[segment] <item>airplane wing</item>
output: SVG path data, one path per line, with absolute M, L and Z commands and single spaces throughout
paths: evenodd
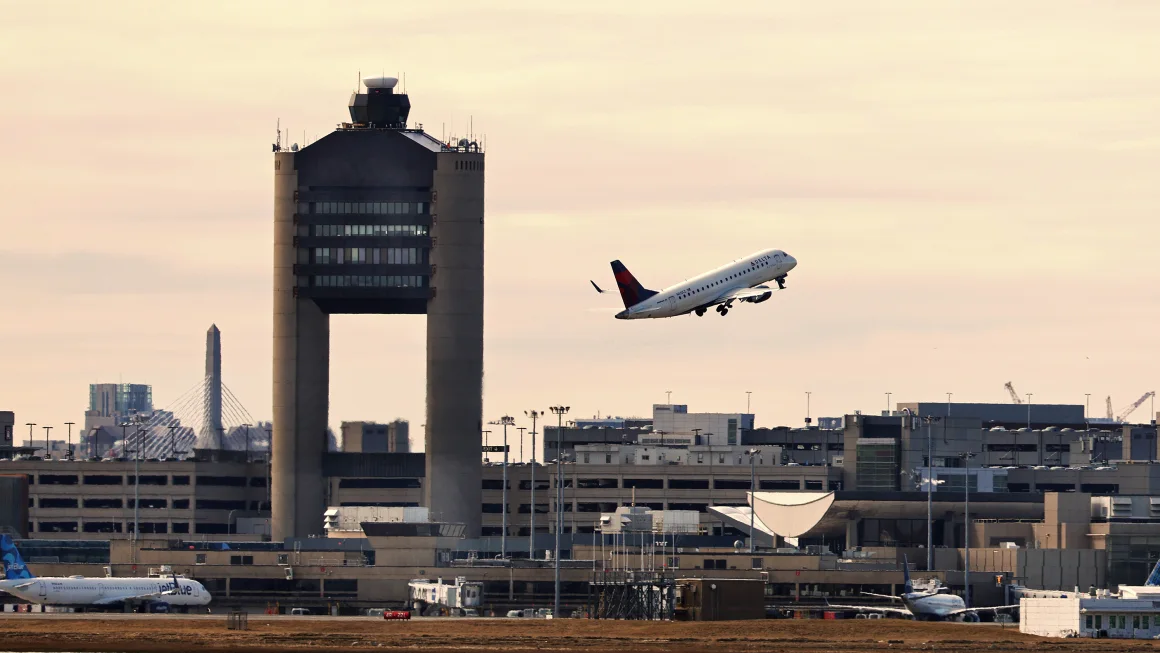
M 878 598 L 882 598 L 889 599 L 893 601 L 901 601 L 901 598 L 894 596 L 889 595 L 879 594 L 868 592 L 861 592 L 862 595 L 874 597 Z
M 752 287 L 740 287 L 727 290 L 717 297 L 706 304 L 707 306 L 740 300 L 744 301 L 758 298 L 766 295 L 773 290 L 766 286 L 760 285 Z
M 827 603 L 827 608 L 833 608 L 851 610 L 862 612 L 868 612 L 896 614 L 909 617 L 913 617 L 913 613 L 909 609 L 899 608 L 869 606 L 845 605 L 831 604 Z
M 997 612 L 1005 610 L 1011 610 L 1020 608 L 1020 605 L 1016 604 L 1015 605 L 975 608 L 965 608 L 947 613 L 951 616 L 967 613 L 988 612 Z

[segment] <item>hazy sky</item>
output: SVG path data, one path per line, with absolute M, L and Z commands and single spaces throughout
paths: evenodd
M 644 414 L 667 395 L 700 411 L 743 411 L 748 390 L 759 425 L 799 424 L 811 390 L 813 416 L 882 410 L 889 390 L 895 400 L 1007 401 L 1006 380 L 1038 402 L 1081 403 L 1089 392 L 1097 415 L 1109 393 L 1118 410 L 1157 385 L 1160 215 L 1160 2 L 859 1 L 761 2 L 594 2 L 102 3 L 0 2 L 0 192 L 0 409 L 14 410 L 19 424 L 82 422 L 89 382 L 150 382 L 158 408 L 166 406 L 202 378 L 204 331 L 215 322 L 224 332 L 224 380 L 257 420 L 271 416 L 272 155 L 277 118 L 297 142 L 321 137 L 342 120 L 358 75 L 405 73 L 415 121 L 437 136 L 474 130 L 488 142 L 485 420 L 560 403 L 572 405 L 571 416 Z M 332 319 L 331 421 L 402 417 L 424 423 L 424 320 L 414 316 L 337 316 Z M 608 261 L 620 257 L 644 284 L 655 289 L 767 246 L 782 248 L 800 261 L 784 293 L 727 315 L 630 322 L 613 320 L 619 297 L 594 294 L 588 279 L 613 286 Z

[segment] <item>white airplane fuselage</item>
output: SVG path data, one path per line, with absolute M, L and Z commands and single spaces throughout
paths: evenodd
M 37 577 L 28 579 L 10 580 L 0 580 L 0 590 L 36 604 L 71 606 L 100 605 L 118 597 L 160 594 L 174 590 L 175 582 L 174 578 L 133 578 Z M 179 591 L 149 599 L 153 602 L 166 603 L 173 606 L 200 606 L 208 604 L 212 597 L 200 582 L 178 577 L 176 582 L 180 587 Z
M 616 314 L 617 319 L 667 318 L 692 312 L 716 304 L 723 304 L 726 309 L 735 301 L 758 303 L 772 296 L 773 288 L 763 294 L 735 299 L 723 298 L 731 292 L 746 289 L 783 278 L 797 265 L 796 259 L 780 250 L 769 249 L 761 251 L 662 290 L 642 301 Z
M 903 602 L 911 613 L 917 617 L 943 619 L 957 612 L 965 609 L 965 602 L 960 596 L 943 593 L 938 594 L 916 593 L 912 593 L 902 596 Z

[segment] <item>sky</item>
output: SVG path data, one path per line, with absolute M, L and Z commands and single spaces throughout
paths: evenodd
M 559 404 L 571 406 L 569 417 L 645 414 L 668 397 L 694 411 L 743 412 L 749 395 L 758 426 L 801 425 L 809 392 L 812 417 L 881 411 L 891 401 L 1007 402 L 1006 381 L 1037 403 L 1083 403 L 1090 392 L 1094 416 L 1110 394 L 1117 411 L 1157 385 L 1158 274 L 1160 135 L 1160 2 L 879 0 L 693 2 L 434 2 L 203 3 L 0 2 L 0 197 L 0 410 L 14 410 L 18 424 L 83 422 L 89 382 L 152 383 L 155 406 L 167 407 L 203 377 L 205 330 L 214 322 L 222 329 L 225 383 L 257 420 L 271 417 L 273 143 L 278 120 L 294 142 L 314 141 L 348 118 L 346 105 L 360 75 L 405 74 L 412 120 L 434 135 L 486 137 L 485 421 Z M 422 316 L 333 316 L 330 421 L 410 419 L 419 434 L 424 418 L 425 326 Z M 707 316 L 625 322 L 613 319 L 620 298 L 595 293 L 587 280 L 613 286 L 608 261 L 620 258 L 646 287 L 663 287 L 752 252 L 774 246 L 800 261 L 772 301 Z

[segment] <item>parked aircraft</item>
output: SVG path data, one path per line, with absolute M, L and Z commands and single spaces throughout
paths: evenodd
M 10 536 L 0 534 L 0 552 L 3 562 L 4 579 L 0 581 L 0 590 L 35 604 L 81 607 L 91 606 L 98 607 L 129 604 L 144 605 L 153 609 L 167 609 L 170 605 L 186 609 L 191 606 L 205 606 L 213 598 L 201 583 L 174 575 L 170 577 L 122 577 L 88 578 L 81 576 L 57 577 L 37 577 L 29 571 Z
M 863 595 L 888 599 L 902 603 L 903 608 L 828 604 L 829 607 L 864 612 L 883 614 L 896 614 L 921 620 L 955 620 L 967 622 L 978 622 L 980 612 L 997 612 L 1018 609 L 1019 605 L 1013 605 L 979 608 L 967 608 L 963 599 L 959 596 L 949 593 L 949 589 L 943 586 L 937 580 L 933 580 L 929 589 L 916 590 L 910 578 L 908 561 L 904 555 L 904 582 L 903 593 L 898 596 L 862 592 Z
M 660 291 L 645 289 L 618 259 L 610 263 L 626 309 L 614 315 L 618 319 L 662 318 L 692 313 L 702 317 L 707 309 L 714 306 L 720 315 L 726 315 L 734 302 L 760 303 L 769 299 L 774 291 L 763 284 L 776 280 L 779 289 L 785 289 L 786 274 L 797 266 L 797 260 L 780 250 L 771 249 L 761 251 Z M 598 292 L 605 293 L 594 281 L 589 281 Z

